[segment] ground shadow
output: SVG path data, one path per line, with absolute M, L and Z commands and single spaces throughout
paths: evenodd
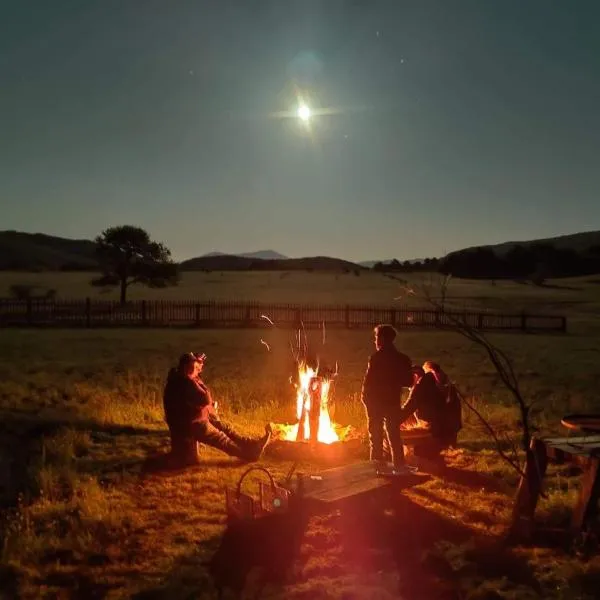
M 142 591 L 132 597 L 138 600 L 154 600 L 170 598 L 213 598 L 230 597 L 239 598 L 243 592 L 250 597 L 260 598 L 263 591 L 279 590 L 286 583 L 289 573 L 299 555 L 309 516 L 304 506 L 292 500 L 289 511 L 269 515 L 256 519 L 237 520 L 227 523 L 222 535 L 199 544 L 197 552 L 182 558 L 168 576 L 165 584 Z
M 467 526 L 454 519 L 448 518 L 411 501 L 406 495 L 397 494 L 394 513 L 366 513 L 361 520 L 352 519 L 343 525 L 345 553 L 354 569 L 361 569 L 368 565 L 373 569 L 383 569 L 386 559 L 380 548 L 387 549 L 398 576 L 400 597 L 427 599 L 454 599 L 464 597 L 464 588 L 471 585 L 471 580 L 508 577 L 513 582 L 530 587 L 534 591 L 539 591 L 539 585 L 533 573 L 526 563 L 500 540 L 478 536 Z M 463 567 L 457 569 L 452 563 L 452 548 L 463 547 Z M 447 556 L 436 546 L 441 543 L 450 550 Z
M 55 434 L 60 428 L 70 428 L 80 431 L 88 431 L 92 434 L 109 436 L 120 435 L 141 435 L 157 437 L 164 437 L 169 434 L 165 428 L 161 429 L 101 423 L 90 419 L 82 419 L 76 416 L 62 415 L 56 414 L 52 411 L 39 413 L 16 408 L 11 410 L 6 409 L 0 410 L 0 434 L 7 432 L 26 433 L 27 437 L 31 438 Z
M 540 281 L 536 282 L 531 280 L 525 279 L 516 279 L 512 281 L 517 284 L 541 288 L 552 289 L 556 289 L 572 291 L 580 291 L 583 289 L 579 286 L 576 286 L 561 284 L 542 282 Z
M 558 284 L 543 283 L 539 283 L 534 286 L 549 289 L 565 290 L 572 291 L 580 291 L 583 289 L 579 286 L 564 285 Z
M 78 471 L 102 475 L 109 474 L 113 478 L 136 474 L 142 471 L 146 455 L 157 451 L 168 443 L 168 431 L 159 429 L 105 424 L 92 420 L 43 412 L 39 414 L 23 409 L 0 410 L 0 507 L 9 508 L 15 505 L 21 493 L 36 495 L 39 490 L 35 488 L 33 479 L 37 468 L 31 468 L 44 455 L 45 441 L 63 430 L 74 430 L 88 433 L 92 442 L 96 444 L 104 444 L 109 454 L 105 457 L 87 458 L 88 448 L 75 449 L 77 462 L 76 467 Z M 130 452 L 135 449 L 136 456 Z
M 214 536 L 200 543 L 199 543 L 196 551 L 179 559 L 163 583 L 149 587 L 132 595 L 132 600 L 164 600 L 173 598 L 190 599 L 217 598 L 217 592 L 208 570 L 208 565 L 210 558 L 217 550 L 221 540 L 221 536 Z
M 237 468 L 243 465 L 243 461 L 231 458 L 209 459 L 203 458 L 202 450 L 198 462 L 190 465 L 183 465 L 173 460 L 170 452 L 164 451 L 150 454 L 141 461 L 141 472 L 142 476 L 153 476 L 166 477 L 180 475 L 186 473 L 193 473 L 200 472 L 206 469 L 221 468 Z
M 428 473 L 433 475 L 445 481 L 476 490 L 483 489 L 490 492 L 499 493 L 509 495 L 515 492 L 510 482 L 488 474 L 464 468 L 459 468 L 447 465 L 442 457 L 435 460 L 412 456 L 408 460 L 412 464 L 418 467 L 421 472 Z
M 444 480 L 463 486 L 478 490 L 483 489 L 490 492 L 505 494 L 512 492 L 511 486 L 506 482 L 499 479 L 499 478 L 475 471 L 446 466 L 439 473 L 440 477 Z

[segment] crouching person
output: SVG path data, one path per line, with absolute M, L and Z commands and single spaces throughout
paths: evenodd
M 196 441 L 213 447 L 242 460 L 252 462 L 259 459 L 270 440 L 271 435 L 270 426 L 266 426 L 264 436 L 258 439 L 250 439 L 239 434 L 228 425 L 220 421 L 209 389 L 200 377 L 204 365 L 205 355 L 199 356 L 193 353 L 186 353 L 180 357 L 177 368 L 170 369 L 163 396 L 165 416 L 171 435 L 172 451 L 183 463 L 195 462 L 189 448 L 193 446 L 195 451 Z
M 414 446 L 415 454 L 434 456 L 439 455 L 440 450 L 446 445 L 444 440 L 446 428 L 446 402 L 434 375 L 431 371 L 426 372 L 421 366 L 412 366 L 414 383 L 409 396 L 400 412 L 399 419 L 401 423 L 401 434 L 404 444 Z
M 444 420 L 440 436 L 441 440 L 446 446 L 457 447 L 457 437 L 458 433 L 462 428 L 462 406 L 459 392 L 446 373 L 444 372 L 439 364 L 432 361 L 426 361 L 423 365 L 423 369 L 425 373 L 430 373 L 434 376 L 437 386 L 445 400 L 444 411 Z

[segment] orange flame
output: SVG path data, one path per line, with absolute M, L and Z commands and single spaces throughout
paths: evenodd
M 340 440 L 340 436 L 336 431 L 336 426 L 331 420 L 328 408 L 329 396 L 331 389 L 331 379 L 316 379 L 318 375 L 318 370 L 308 366 L 304 363 L 299 364 L 299 383 L 296 396 L 296 414 L 298 422 L 293 425 L 283 426 L 281 438 L 290 441 L 297 441 L 299 428 L 302 427 L 303 438 L 307 440 L 311 438 L 309 415 L 311 410 L 312 397 L 318 394 L 320 401 L 320 409 L 317 441 L 326 444 L 331 444 Z

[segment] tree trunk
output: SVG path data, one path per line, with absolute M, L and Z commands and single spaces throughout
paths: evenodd
M 127 282 L 126 278 L 122 278 L 120 284 L 120 302 L 123 306 L 126 302 L 127 284 Z

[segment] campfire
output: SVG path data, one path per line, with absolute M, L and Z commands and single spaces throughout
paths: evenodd
M 334 370 L 321 362 L 315 354 L 309 352 L 309 344 L 303 325 L 296 333 L 294 342 L 289 341 L 294 361 L 294 373 L 290 379 L 295 391 L 296 417 L 293 423 L 272 423 L 273 441 L 266 449 L 271 456 L 283 459 L 300 461 L 305 459 L 330 461 L 345 458 L 349 452 L 360 450 L 361 442 L 358 432 L 350 426 L 342 426 L 333 422 L 332 417 L 334 383 L 338 373 L 337 364 Z M 274 322 L 266 315 L 260 316 L 274 328 Z M 325 347 L 326 332 L 323 323 L 322 334 L 322 343 Z M 261 338 L 261 343 L 271 352 L 270 346 Z
M 318 442 L 326 444 L 342 441 L 348 434 L 350 427 L 342 427 L 332 422 L 329 411 L 329 404 L 334 375 L 326 371 L 321 375 L 318 368 L 313 368 L 304 362 L 300 362 L 298 368 L 298 380 L 296 384 L 296 412 L 297 422 L 290 425 L 280 425 L 276 426 L 279 439 L 299 442 L 303 441 Z
M 292 445 L 301 452 L 301 448 L 321 448 L 325 445 L 332 449 L 341 447 L 341 443 L 349 441 L 353 432 L 351 426 L 342 426 L 333 422 L 330 412 L 332 404 L 333 386 L 336 375 L 326 368 L 321 369 L 317 366 L 312 366 L 305 361 L 299 361 L 297 376 L 294 386 L 296 391 L 296 422 L 289 424 L 274 424 L 273 429 L 275 439 L 280 442 L 293 453 Z

